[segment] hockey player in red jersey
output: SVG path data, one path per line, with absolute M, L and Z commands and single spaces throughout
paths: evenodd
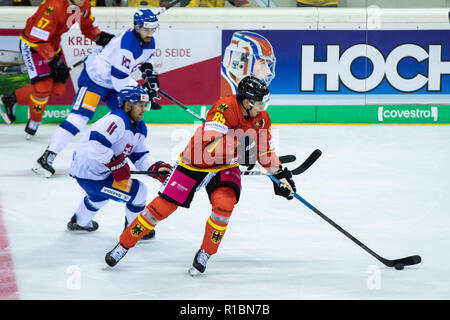
M 121 234 L 119 243 L 105 257 L 107 264 L 113 267 L 135 245 L 140 238 L 155 228 L 157 224 L 175 211 L 179 206 L 188 208 L 196 191 L 205 186 L 212 206 L 212 212 L 206 223 L 202 244 L 195 256 L 190 272 L 193 274 L 205 271 L 207 260 L 216 253 L 227 228 L 233 210 L 239 200 L 241 189 L 241 174 L 238 165 L 253 167 L 257 161 L 263 167 L 281 181 L 280 185 L 274 184 L 275 194 L 291 200 L 296 190 L 292 175 L 286 168 L 282 168 L 278 156 L 273 150 L 270 130 L 271 122 L 264 103 L 268 98 L 269 91 L 264 82 L 253 76 L 247 76 L 239 84 L 237 94 L 221 98 L 212 106 L 203 125 L 197 129 L 186 148 L 180 155 L 176 166 L 161 188 L 159 193 Z
M 60 44 L 61 36 L 68 31 L 74 23 L 79 23 L 81 31 L 86 37 L 94 41 L 98 45 L 105 46 L 115 35 L 100 31 L 94 19 L 91 15 L 91 8 L 89 0 L 47 0 L 42 2 L 35 13 L 27 20 L 26 25 L 20 37 L 20 49 L 26 65 L 31 83 L 16 90 L 12 94 L 1 96 L 1 103 L 5 110 L 0 107 L 0 114 L 6 123 L 11 123 L 15 121 L 15 108 L 18 104 L 29 106 L 30 118 L 25 128 L 25 132 L 30 136 L 34 136 L 41 121 L 50 96 L 58 96 L 64 93 L 66 82 L 70 75 L 70 70 L 63 59 Z

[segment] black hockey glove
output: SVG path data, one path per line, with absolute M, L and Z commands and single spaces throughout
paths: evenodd
M 144 63 L 139 68 L 142 73 L 142 77 L 145 81 L 144 87 L 150 90 L 153 90 L 158 91 L 159 89 L 159 79 L 158 74 L 157 72 L 153 70 L 153 65 L 150 63 Z
M 237 141 L 239 142 L 237 147 L 236 148 L 236 152 L 238 156 L 238 163 L 243 166 L 247 166 L 247 170 L 252 170 L 256 163 L 257 159 L 257 155 L 256 142 L 251 138 L 247 136 L 243 136 Z
M 65 83 L 69 77 L 70 75 L 70 70 L 62 59 L 59 54 L 56 54 L 51 60 L 48 64 L 51 70 L 50 74 L 54 82 Z
M 105 46 L 109 43 L 111 39 L 115 37 L 115 36 L 116 35 L 105 32 L 102 31 L 101 33 L 97 35 L 95 39 L 95 43 L 100 46 Z
M 292 178 L 292 174 L 287 168 L 283 168 L 285 169 L 274 175 L 275 179 L 276 178 L 282 183 L 278 184 L 274 182 L 273 182 L 275 194 L 286 198 L 289 200 L 293 199 L 293 195 L 296 191 L 295 183 L 294 182 Z
M 154 101 L 155 100 L 161 100 L 161 98 L 155 90 L 151 89 L 147 89 L 148 95 L 149 95 L 150 105 L 151 103 L 150 108 L 152 110 L 159 110 L 162 108 L 161 105 Z

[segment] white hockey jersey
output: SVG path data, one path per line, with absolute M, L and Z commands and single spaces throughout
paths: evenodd
M 123 88 L 127 86 L 137 86 L 137 82 L 131 77 L 131 73 L 135 71 L 142 64 L 146 62 L 153 64 L 153 56 L 155 49 L 155 41 L 153 37 L 149 44 L 141 47 L 140 40 L 133 29 L 129 29 L 116 36 L 104 47 L 89 55 L 85 63 L 85 67 L 89 77 L 93 81 L 104 88 L 113 89 L 118 92 Z
M 150 155 L 149 151 L 145 143 L 147 132 L 146 124 L 142 121 L 137 122 L 133 126 L 129 117 L 121 108 L 119 108 L 106 115 L 91 126 L 89 131 L 85 133 L 75 150 L 72 159 L 70 170 L 70 175 L 81 179 L 100 180 L 106 179 L 111 173 L 110 169 L 104 165 L 110 162 L 113 156 L 118 156 L 122 153 L 132 161 L 135 167 L 139 170 L 148 170 L 155 161 Z

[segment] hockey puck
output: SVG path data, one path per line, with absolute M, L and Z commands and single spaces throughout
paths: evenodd
M 398 270 L 403 270 L 404 268 L 404 264 L 400 263 L 398 263 L 394 265 L 395 269 Z

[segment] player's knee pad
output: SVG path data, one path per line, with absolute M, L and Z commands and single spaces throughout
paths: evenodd
M 136 194 L 131 202 L 126 205 L 129 210 L 133 212 L 137 212 L 138 213 L 144 210 L 147 197 L 147 188 L 145 184 L 138 180 L 134 180 L 138 183 L 139 186 L 137 190 Z
M 50 78 L 46 78 L 46 79 L 38 81 L 33 84 L 33 94 L 37 97 L 49 97 L 53 89 L 53 80 Z
M 103 207 L 108 203 L 108 199 L 104 200 L 97 200 L 97 201 L 89 199 L 88 195 L 87 197 L 86 195 L 83 202 L 87 210 L 88 209 L 90 211 L 97 211 Z
M 234 189 L 225 186 L 221 186 L 214 190 L 211 195 L 212 208 L 212 212 L 211 216 L 213 220 L 219 222 L 224 223 L 228 223 L 229 218 L 233 212 L 236 201 L 236 193 Z
M 149 203 L 144 210 L 143 215 L 146 219 L 154 225 L 160 221 L 166 218 L 175 211 L 179 206 L 166 200 L 158 196 Z

